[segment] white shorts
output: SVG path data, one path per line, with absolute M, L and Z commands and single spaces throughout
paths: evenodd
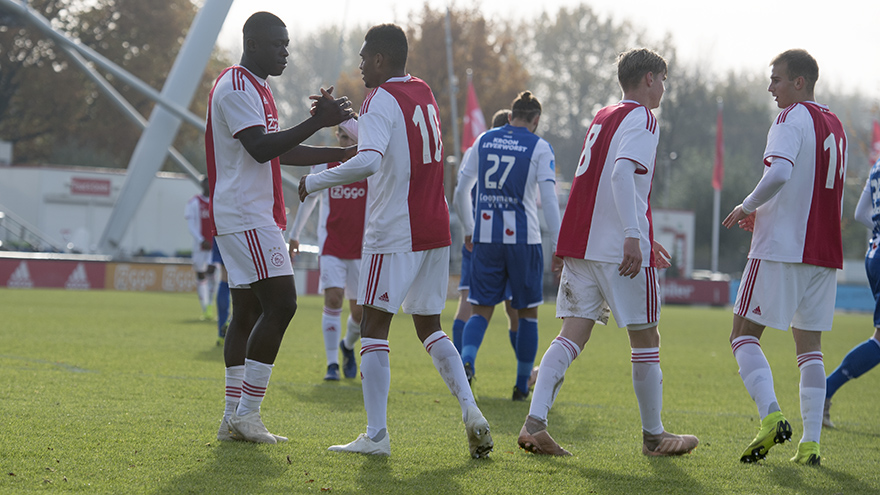
M 373 307 L 394 314 L 402 307 L 405 313 L 419 315 L 439 315 L 445 307 L 449 274 L 449 246 L 441 248 L 415 252 L 364 255 L 362 260 L 357 304 Z
M 237 289 L 249 288 L 251 283 L 269 278 L 280 276 L 293 276 L 293 270 L 289 255 L 287 244 L 283 237 L 282 231 L 275 226 L 268 226 L 237 233 L 215 236 L 228 274 L 228 281 L 230 288 Z
M 201 243 L 195 243 L 193 247 L 192 256 L 192 265 L 195 272 L 202 273 L 207 272 L 208 268 L 212 261 L 212 250 L 201 250 Z
M 836 296 L 837 281 L 835 269 L 799 263 L 789 263 L 749 258 L 738 290 L 733 312 L 738 315 L 760 325 L 786 330 L 791 326 L 802 330 L 817 331 L 830 331 L 832 327 Z
M 628 326 L 643 326 L 658 323 L 660 315 L 659 284 L 657 280 L 656 269 L 651 267 L 644 267 L 635 278 L 623 277 L 618 274 L 618 264 L 614 263 L 601 262 L 565 257 L 557 298 L 557 318 L 574 317 L 589 319 L 603 324 L 607 324 L 609 308 L 620 328 Z
M 361 259 L 341 259 L 331 255 L 321 255 L 319 259 L 320 278 L 319 279 L 319 292 L 323 293 L 326 288 L 343 288 L 345 299 L 356 299 L 359 279 Z

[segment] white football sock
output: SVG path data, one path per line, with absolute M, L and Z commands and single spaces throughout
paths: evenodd
M 804 430 L 801 442 L 819 442 L 820 438 L 826 391 L 826 381 L 823 354 L 819 352 L 810 352 L 797 355 L 798 364 L 800 371 L 800 404 Z
M 631 354 L 633 387 L 638 401 L 642 425 L 642 429 L 649 434 L 656 435 L 661 434 L 664 430 L 661 419 L 663 391 L 662 382 L 662 371 L 659 364 L 659 347 L 654 348 L 631 348 Z
M 734 356 L 739 366 L 739 373 L 748 392 L 756 404 L 761 419 L 774 412 L 780 411 L 774 389 L 772 373 L 768 361 L 763 353 L 758 339 L 753 336 L 743 336 L 735 339 L 731 344 Z
M 562 385 L 566 371 L 581 352 L 579 346 L 569 339 L 558 336 L 550 345 L 541 360 L 537 379 L 533 393 L 529 411 L 529 415 L 547 424 L 548 415 Z
M 322 324 L 322 332 L 324 341 L 326 358 L 328 366 L 332 364 L 338 364 L 338 347 L 341 323 L 341 317 L 342 309 L 333 309 L 325 306 L 323 309 Z
M 228 421 L 229 417 L 235 412 L 240 400 L 245 365 L 231 366 L 226 368 L 225 377 L 226 388 L 225 395 L 225 402 L 224 419 Z
M 347 328 L 346 335 L 344 339 L 344 344 L 347 349 L 353 350 L 357 342 L 360 338 L 360 323 L 354 321 L 350 314 L 347 320 Z
M 208 282 L 207 277 L 203 279 L 198 281 L 197 286 L 197 293 L 201 307 L 202 311 L 204 312 L 210 303 L 210 296 Z
M 423 343 L 425 349 L 432 358 L 435 367 L 438 371 L 452 394 L 456 397 L 460 404 L 462 412 L 463 420 L 466 420 L 466 413 L 469 406 L 476 404 L 472 391 L 468 383 L 460 355 L 452 342 L 443 331 L 437 331 L 428 337 Z
M 391 375 L 390 370 L 389 355 L 390 349 L 387 340 L 379 339 L 361 338 L 361 364 L 362 386 L 364 403 L 367 414 L 367 434 L 370 438 L 374 438 L 383 430 L 387 429 L 387 404 L 390 388 Z
M 265 395 L 269 380 L 272 372 L 273 364 L 268 364 L 249 359 L 245 359 L 244 372 L 242 382 L 241 397 L 236 410 L 237 415 L 241 416 L 255 410 L 259 411 L 262 402 Z

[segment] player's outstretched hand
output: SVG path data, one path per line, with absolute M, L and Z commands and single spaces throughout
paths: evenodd
M 303 202 L 308 195 L 309 194 L 306 188 L 306 178 L 308 174 L 302 176 L 298 188 L 298 193 L 300 201 Z
M 657 240 L 653 241 L 652 252 L 655 267 L 658 269 L 665 269 L 671 267 L 671 257 L 668 252 Z
M 756 211 L 749 214 L 745 213 L 741 204 L 734 208 L 722 223 L 728 229 L 736 225 L 749 232 L 753 232 L 754 228 Z
M 333 86 L 328 89 L 321 88 L 321 95 L 313 95 L 309 97 L 313 102 L 310 111 L 311 115 L 317 118 L 323 127 L 330 127 L 338 124 L 353 117 L 354 114 L 351 108 L 351 103 L 348 98 L 344 96 L 336 99 L 332 96 Z
M 625 238 L 623 248 L 623 260 L 619 266 L 619 275 L 624 277 L 635 278 L 641 270 L 641 266 L 642 258 L 639 238 Z

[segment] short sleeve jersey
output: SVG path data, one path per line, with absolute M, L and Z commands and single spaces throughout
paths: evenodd
M 624 101 L 599 110 L 588 129 L 561 225 L 556 255 L 560 257 L 570 257 L 618 264 L 623 258 L 624 228 L 615 205 L 611 184 L 611 174 L 617 160 L 627 159 L 636 163 L 638 167 L 634 177 L 636 210 L 639 226 L 643 266 L 654 266 L 651 252 L 653 237 L 650 198 L 659 133 L 657 120 L 648 108 L 633 101 Z
M 470 181 L 476 175 L 475 217 L 473 242 L 480 243 L 515 244 L 541 244 L 541 235 L 537 209 L 538 183 L 544 181 L 555 182 L 555 160 L 552 148 L 547 141 L 532 133 L 527 128 L 507 125 L 487 131 L 479 136 L 462 166 L 461 177 Z
M 321 255 L 328 255 L 343 259 L 360 259 L 365 221 L 367 193 L 368 188 L 366 179 L 346 185 L 332 187 L 321 191 L 319 211 L 318 238 Z M 338 167 L 339 162 L 313 166 L 310 173 L 318 173 L 324 169 Z
M 267 163 L 258 163 L 246 150 L 236 137 L 240 131 L 257 126 L 265 127 L 267 133 L 279 131 L 278 114 L 269 84 L 240 65 L 226 68 L 217 79 L 209 96 L 207 127 L 205 137 L 207 168 L 211 194 L 211 218 L 215 233 L 222 234 L 241 232 L 260 227 L 276 225 L 282 230 L 287 226 L 280 171 L 280 160 L 276 158 Z
M 358 152 L 375 151 L 381 155 L 381 163 L 378 171 L 368 178 L 369 188 L 367 193 L 368 219 L 364 234 L 363 254 L 384 254 L 428 250 L 450 245 L 449 212 L 444 193 L 443 178 L 443 155 L 438 107 L 430 88 L 423 80 L 410 76 L 390 79 L 369 93 L 362 106 L 359 119 Z
M 199 236 L 194 235 L 196 242 L 201 242 L 206 241 L 211 242 L 213 239 L 212 226 L 210 220 L 209 198 L 203 196 L 199 194 L 190 199 L 185 209 L 185 217 L 190 223 L 190 228 L 192 231 L 195 226 Z
M 793 165 L 791 177 L 771 199 L 757 209 L 755 223 L 749 257 L 779 262 L 802 263 L 833 268 L 842 268 L 842 245 L 840 225 L 847 154 L 847 139 L 840 121 L 827 107 L 810 102 L 799 102 L 780 112 L 770 129 L 764 154 L 764 164 L 769 166 L 772 160 L 782 159 Z

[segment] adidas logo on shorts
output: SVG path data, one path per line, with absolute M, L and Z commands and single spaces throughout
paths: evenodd
M 384 292 L 379 298 L 380 301 L 385 302 L 389 302 L 389 298 L 387 292 Z
M 760 306 L 755 307 L 752 312 L 753 313 L 758 316 L 761 316 L 762 314 L 760 307 Z

